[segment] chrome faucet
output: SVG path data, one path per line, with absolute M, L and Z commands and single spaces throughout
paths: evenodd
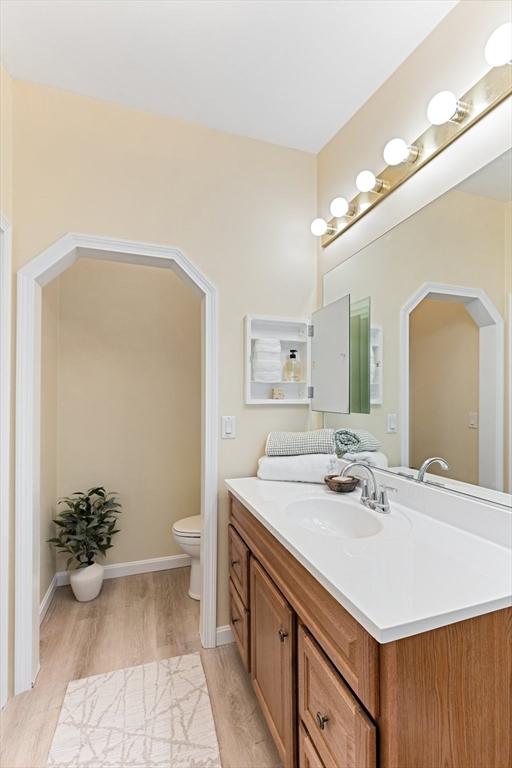
M 355 467 L 359 467 L 367 472 L 368 476 L 372 483 L 372 487 L 371 492 L 368 485 L 368 479 L 361 480 L 362 484 L 361 497 L 361 503 L 368 508 L 384 513 L 390 513 L 390 505 L 387 492 L 389 490 L 396 491 L 396 489 L 390 486 L 384 486 L 379 488 L 374 472 L 369 465 L 361 461 L 355 461 L 346 465 L 341 471 L 340 476 L 345 477 L 350 469 Z
M 428 470 L 431 466 L 435 464 L 439 464 L 444 471 L 449 470 L 449 465 L 447 461 L 441 457 L 432 457 L 426 459 L 421 465 L 418 472 L 417 481 L 420 482 L 425 482 L 425 476 Z

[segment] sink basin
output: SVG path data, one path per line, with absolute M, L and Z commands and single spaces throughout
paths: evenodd
M 313 533 L 327 537 L 336 537 L 345 539 L 364 538 L 373 536 L 379 533 L 383 528 L 382 524 L 362 505 L 351 500 L 346 500 L 318 497 L 297 500 L 288 504 L 285 511 L 288 518 L 303 528 Z

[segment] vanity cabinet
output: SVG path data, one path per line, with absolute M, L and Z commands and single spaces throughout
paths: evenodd
M 271 731 L 285 768 L 424 768 L 512 768 L 512 609 L 505 609 L 380 645 L 235 497 L 231 496 L 230 535 L 230 583 L 233 633 L 263 713 Z

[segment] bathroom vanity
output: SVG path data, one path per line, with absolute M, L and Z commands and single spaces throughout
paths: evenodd
M 391 515 L 366 512 L 353 493 L 349 500 L 312 485 L 268 482 L 250 478 L 227 481 L 230 494 L 229 561 L 232 630 L 242 659 L 284 765 L 317 768 L 508 768 L 512 763 L 511 722 L 512 628 L 506 548 L 423 514 L 395 505 Z M 381 529 L 371 531 L 372 519 Z M 398 562 L 406 552 L 410 560 Z

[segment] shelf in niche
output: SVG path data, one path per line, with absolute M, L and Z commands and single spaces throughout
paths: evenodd
M 269 337 L 267 338 L 278 338 L 281 344 L 307 344 L 307 337 L 293 338 Z M 254 341 L 268 337 L 255 336 L 251 336 L 251 340 Z
M 305 381 L 278 381 L 280 380 L 272 381 L 260 381 L 251 379 L 251 384 L 272 385 L 277 385 L 281 386 L 292 385 L 298 386 L 305 385 L 308 383 Z
M 285 318 L 253 315 L 245 318 L 246 353 L 245 360 L 245 404 L 285 405 L 290 404 L 309 405 L 308 397 L 310 344 L 308 333 L 310 321 L 306 319 Z M 253 380 L 252 365 L 252 358 L 255 341 L 259 339 L 274 339 L 280 341 L 281 353 L 281 365 L 284 366 L 290 349 L 296 349 L 302 366 L 302 373 L 304 380 L 297 382 L 284 381 L 282 378 L 278 380 L 261 382 Z M 269 396 L 273 387 L 281 387 L 285 395 L 283 399 L 274 399 Z

